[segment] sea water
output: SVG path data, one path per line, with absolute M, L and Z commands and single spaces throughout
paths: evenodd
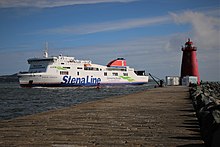
M 87 87 L 61 88 L 21 88 L 17 82 L 0 82 L 0 120 L 10 119 L 15 118 L 21 116 L 33 114 L 59 108 L 68 107 L 73 105 L 77 105 L 81 103 L 85 103 L 91 101 L 99 100 L 113 96 L 125 95 L 145 90 L 154 87 L 154 83 L 150 83 L 146 85 L 132 86 L 119 86 L 101 87 L 98 89 L 94 87 L 92 88 Z

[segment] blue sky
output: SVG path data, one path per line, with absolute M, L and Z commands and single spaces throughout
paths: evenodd
M 11 74 L 28 70 L 27 58 L 42 56 L 45 42 L 49 42 L 49 54 L 54 56 L 60 54 L 72 56 L 78 59 L 89 59 L 98 64 L 106 65 L 109 61 L 118 57 L 125 57 L 129 66 L 134 67 L 139 70 L 143 69 L 161 78 L 168 76 L 180 75 L 181 55 L 182 57 L 181 47 L 186 41 L 189 36 L 198 48 L 197 55 L 201 79 L 211 81 L 220 81 L 220 0 L 134 0 L 37 0 L 0 0 L 0 75 Z

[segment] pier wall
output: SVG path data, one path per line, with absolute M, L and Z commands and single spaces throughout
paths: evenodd
M 200 131 L 203 139 L 207 147 L 211 146 L 214 147 L 219 147 L 220 145 L 220 83 L 216 82 L 209 82 L 211 83 L 206 82 L 208 83 L 203 83 L 202 82 L 200 86 L 195 85 L 190 88 L 190 96 L 193 102 L 193 105 L 195 109 L 197 118 L 198 118 L 200 127 Z

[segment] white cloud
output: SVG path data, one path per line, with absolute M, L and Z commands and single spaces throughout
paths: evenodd
M 63 34 L 88 34 L 100 32 L 112 31 L 129 29 L 141 27 L 146 27 L 144 26 L 163 24 L 168 22 L 171 20 L 169 16 L 164 16 L 160 17 L 148 18 L 130 19 L 117 21 L 98 23 L 88 24 L 84 25 L 74 26 L 68 26 L 51 29 L 41 31 L 44 33 L 52 33 L 58 34 L 56 33 Z
M 176 23 L 179 24 L 189 24 L 193 27 L 192 28 L 188 34 L 192 36 L 191 38 L 198 44 L 198 47 L 205 49 L 219 49 L 220 47 L 220 41 L 219 43 L 220 37 L 220 21 L 219 17 L 207 15 L 203 13 L 199 12 L 186 11 L 186 12 L 179 14 L 171 13 L 171 15 Z
M 129 40 L 122 42 L 112 44 L 108 44 L 90 45 L 78 48 L 74 48 L 70 49 L 64 51 L 64 54 L 71 54 L 78 58 L 82 59 L 84 58 L 88 59 L 88 58 L 96 63 L 103 64 L 107 63 L 111 60 L 118 57 L 122 57 L 126 58 L 129 66 L 134 67 L 138 70 L 145 70 L 161 78 L 163 78 L 168 75 L 171 76 L 175 75 L 176 76 L 180 75 L 180 71 L 182 56 L 181 45 L 184 45 L 185 41 L 184 39 L 184 35 L 180 34 L 173 34 L 168 36 L 158 37 L 149 37 L 141 38 L 133 40 Z M 219 73 L 220 75 L 219 56 L 218 51 L 212 51 L 208 52 L 202 48 L 198 48 L 197 55 L 198 60 L 199 64 L 199 69 L 200 75 L 202 80 L 214 81 L 215 80 L 220 80 Z M 166 48 L 167 42 L 174 40 L 174 44 L 172 50 L 167 50 Z M 175 38 L 177 39 L 177 43 L 175 43 Z M 199 44 L 195 44 L 196 46 Z
M 190 25 L 188 32 L 177 33 L 161 37 L 146 38 L 131 40 L 119 43 L 109 45 L 107 44 L 103 45 L 91 46 L 80 49 L 78 53 L 74 50 L 74 54 L 78 54 L 79 56 L 84 57 L 84 53 L 87 53 L 85 57 L 92 56 L 94 61 L 98 61 L 100 64 L 105 63 L 113 58 L 118 57 L 124 57 L 128 59 L 128 63 L 133 67 L 141 69 L 145 68 L 147 70 L 153 73 L 157 73 L 161 77 L 165 75 L 179 75 L 180 73 L 181 57 L 182 53 L 181 49 L 181 45 L 185 45 L 184 44 L 188 37 L 190 37 L 198 48 L 197 56 L 199 63 L 199 67 L 202 80 L 219 80 L 219 73 L 220 69 L 219 65 L 220 61 L 219 56 L 219 50 L 220 46 L 219 41 L 219 34 L 220 24 L 219 20 L 218 15 L 211 15 L 214 13 L 208 13 L 187 11 L 182 13 L 173 13 L 169 16 L 165 16 L 153 18 L 148 18 L 124 20 L 118 21 L 84 25 L 77 27 L 65 27 L 51 30 L 51 32 L 62 33 L 85 34 L 109 31 L 129 29 L 140 27 L 145 27 L 151 25 L 156 25 L 160 24 L 169 23 L 172 25 Z M 106 57 L 103 60 L 103 55 Z M 70 50 L 66 52 L 71 52 Z
M 30 7 L 45 8 L 56 7 L 72 5 L 87 4 L 105 3 L 117 2 L 121 2 L 122 3 L 138 1 L 139 0 L 1 0 L 0 3 L 0 7 L 3 8 L 20 7 Z
M 171 15 L 151 18 L 146 18 L 132 19 L 108 22 L 90 24 L 75 26 L 71 26 L 56 28 L 48 30 L 44 30 L 48 33 L 81 34 L 87 34 L 101 32 L 121 30 L 144 27 L 151 25 L 160 25 L 165 23 L 169 23 L 173 26 L 178 25 L 190 25 L 188 32 L 178 33 L 156 37 L 143 38 L 135 39 L 135 35 L 132 40 L 128 40 L 124 42 L 107 44 L 109 43 L 102 44 L 101 42 L 95 45 L 87 45 L 77 48 L 76 47 L 71 49 L 65 50 L 61 49 L 58 51 L 53 51 L 53 55 L 59 54 L 61 50 L 63 54 L 69 55 L 73 55 L 77 58 L 84 59 L 90 59 L 96 63 L 103 64 L 107 63 L 112 59 L 119 57 L 125 57 L 131 67 L 135 67 L 135 69 L 145 69 L 149 72 L 151 72 L 162 78 L 167 75 L 180 75 L 181 56 L 182 54 L 181 47 L 189 36 L 198 48 L 197 54 L 199 65 L 200 74 L 202 80 L 220 80 L 219 74 L 220 70 L 219 63 L 219 50 L 220 46 L 219 42 L 220 24 L 219 15 L 213 15 L 213 13 L 187 11 L 180 13 L 171 13 Z
M 219 13 L 217 14 L 214 12 L 219 12 L 219 10 L 210 10 L 212 11 L 196 12 L 190 11 L 186 11 L 182 13 L 171 13 L 171 15 L 174 21 L 177 25 L 189 25 L 192 27 L 187 31 L 189 32 L 182 33 L 178 35 L 173 35 L 175 36 L 171 37 L 167 46 L 169 48 L 175 49 L 176 48 L 176 44 L 179 44 L 179 42 L 183 42 L 184 37 L 185 38 L 185 42 L 188 37 L 190 37 L 194 43 L 194 45 L 198 48 L 197 52 L 197 56 L 199 64 L 199 68 L 201 77 L 201 79 L 206 80 L 220 80 L 220 46 L 220 21 L 219 17 L 220 17 Z
M 145 70 L 162 78 L 164 78 L 164 75 L 179 75 L 180 73 L 181 51 L 181 47 L 177 47 L 176 51 L 171 52 L 167 52 L 164 47 L 169 40 L 171 36 L 166 36 L 162 37 L 149 37 L 139 38 L 123 41 L 125 42 L 99 44 L 95 45 L 91 45 L 80 47 L 75 47 L 64 50 L 61 49 L 63 54 L 69 55 L 73 54 L 76 58 L 83 59 L 87 59 L 91 60 L 95 63 L 98 63 L 104 65 L 113 59 L 120 57 L 124 57 L 127 61 L 128 65 L 135 68 L 137 70 Z M 60 54 L 59 53 L 58 49 L 56 54 Z

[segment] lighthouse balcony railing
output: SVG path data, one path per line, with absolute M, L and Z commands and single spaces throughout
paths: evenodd
M 197 47 L 182 47 L 182 51 L 197 51 Z

